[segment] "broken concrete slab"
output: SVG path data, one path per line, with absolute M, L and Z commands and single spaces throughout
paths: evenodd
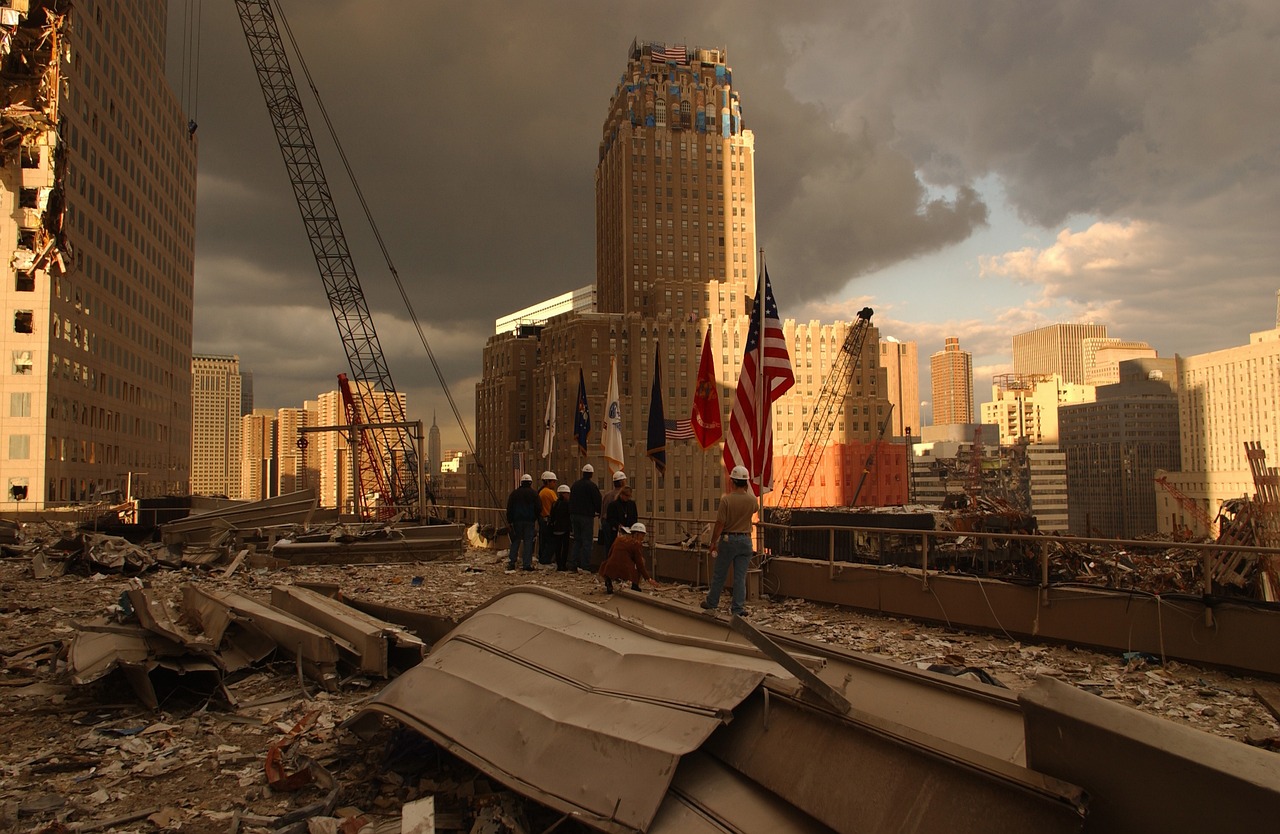
M 215 590 L 209 587 L 192 584 L 183 587 L 184 606 L 189 616 L 198 621 L 206 635 L 222 650 L 224 638 L 244 652 L 245 657 L 260 660 L 277 647 L 289 655 L 300 659 L 309 676 L 328 690 L 336 689 L 337 683 L 336 665 L 339 659 L 339 643 L 347 652 L 356 653 L 354 646 L 284 611 L 235 592 Z M 240 626 L 241 634 L 233 634 L 230 630 L 233 625 Z
M 1028 765 L 1080 785 L 1091 795 L 1088 831 L 1103 834 L 1138 831 L 1270 831 L 1280 817 L 1280 771 L 1275 754 L 1157 718 L 1085 692 L 1046 676 L 1019 697 L 1025 714 Z M 1156 784 L 1159 799 L 1144 802 Z
M 384 678 L 389 677 L 392 668 L 402 670 L 418 665 L 426 651 L 422 640 L 394 624 L 383 621 L 328 597 L 302 587 L 273 585 L 271 600 L 272 605 L 341 638 L 356 650 L 347 656 L 349 661 L 362 672 Z

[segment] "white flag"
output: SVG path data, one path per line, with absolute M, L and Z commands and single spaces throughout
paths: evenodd
M 602 444 L 604 456 L 608 462 L 611 472 L 615 473 L 622 470 L 624 465 L 622 422 L 616 366 L 616 358 L 611 358 L 611 370 L 605 412 L 605 418 L 602 434 Z
M 556 390 L 554 380 L 552 378 L 545 417 L 544 438 L 542 453 L 543 459 L 547 458 L 551 455 L 554 432 L 554 423 L 556 411 Z

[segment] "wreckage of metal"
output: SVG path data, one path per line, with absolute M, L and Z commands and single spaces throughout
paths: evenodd
M 872 714 L 813 676 L 826 664 L 820 656 L 789 652 L 787 660 L 749 645 L 667 632 L 548 589 L 521 587 L 493 597 L 438 644 L 424 662 L 389 684 L 348 726 L 363 730 L 379 713 L 391 716 L 523 795 L 606 832 L 894 830 L 909 823 L 918 831 L 1077 831 L 1083 818 L 1083 797 L 1077 788 L 1010 762 Z M 856 779 L 846 766 L 833 764 L 858 762 Z
M 317 507 L 317 492 L 313 487 L 285 495 L 254 502 L 246 502 L 194 515 L 160 525 L 161 540 L 167 545 L 174 546 L 207 544 L 231 531 L 292 524 L 307 524 Z
M 159 673 L 182 676 L 187 688 L 212 694 L 220 690 L 224 676 L 261 662 L 279 653 L 295 659 L 299 671 L 329 691 L 337 688 L 339 662 L 363 674 L 386 677 L 418 663 L 426 650 L 421 640 L 404 629 L 306 589 L 278 586 L 273 589 L 273 604 L 262 603 L 237 593 L 189 583 L 182 588 L 184 615 L 201 629 L 195 634 L 175 622 L 163 600 L 136 581 L 124 597 L 136 622 L 83 624 L 70 646 L 69 662 L 73 683 L 88 684 L 119 668 L 145 706 L 156 709 L 161 701 L 154 676 Z
M 1047 678 L 1015 700 L 1006 690 L 947 678 L 769 631 L 626 592 L 613 596 L 606 609 L 547 589 L 524 587 L 500 594 L 459 625 L 420 666 L 397 679 L 347 725 L 358 731 L 389 715 L 516 791 L 604 832 L 1021 831 L 1266 830 L 1280 808 L 1280 774 L 1274 754 L 1148 716 Z M 1174 779 L 1179 789 L 1162 792 L 1156 815 L 1148 801 L 1151 774 Z M 967 745 L 985 728 L 1004 741 L 984 748 Z

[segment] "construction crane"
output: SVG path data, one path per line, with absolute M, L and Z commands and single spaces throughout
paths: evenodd
M 269 0 L 236 0 L 236 6 L 272 123 L 310 243 L 344 347 L 355 392 L 348 402 L 348 421 L 367 426 L 359 433 L 365 451 L 359 457 L 369 465 L 362 467 L 356 489 L 363 494 L 380 491 L 384 504 L 418 511 L 417 451 L 403 405 L 391 378 L 312 135 Z
M 1195 500 L 1185 494 L 1171 483 L 1164 472 L 1158 472 L 1154 478 L 1154 482 L 1167 492 L 1179 505 L 1186 512 L 1200 524 L 1204 531 L 1205 535 L 1212 539 L 1217 539 L 1216 522 L 1205 510 L 1200 507 Z
M 798 451 L 781 489 L 778 507 L 785 511 L 793 510 L 806 494 L 834 427 L 833 416 L 839 403 L 843 403 L 847 395 L 867 337 L 873 312 L 872 308 L 866 307 L 857 313 L 857 319 L 847 332 L 844 342 L 835 357 L 814 404 L 813 413 L 797 447 Z
M 881 424 L 875 441 L 865 462 L 864 467 L 850 502 L 848 506 L 856 506 L 863 486 L 875 463 L 878 451 L 891 419 L 894 407 L 894 403 L 890 403 L 888 412 Z

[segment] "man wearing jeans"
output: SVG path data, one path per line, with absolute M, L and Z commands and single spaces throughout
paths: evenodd
M 594 529 L 595 517 L 600 514 L 602 498 L 600 490 L 592 480 L 594 470 L 591 464 L 586 464 L 582 469 L 582 475 L 571 487 L 569 503 L 573 533 L 573 542 L 569 563 L 572 570 L 591 570 L 591 553 L 594 540 Z
M 745 616 L 746 578 L 752 554 L 751 530 L 753 517 L 758 509 L 758 502 L 748 488 L 749 474 L 745 467 L 735 466 L 730 474 L 730 490 L 720 501 L 710 547 L 714 560 L 713 574 L 707 597 L 700 606 L 709 612 L 717 609 L 729 568 L 733 567 L 733 586 L 730 611 L 736 616 Z

